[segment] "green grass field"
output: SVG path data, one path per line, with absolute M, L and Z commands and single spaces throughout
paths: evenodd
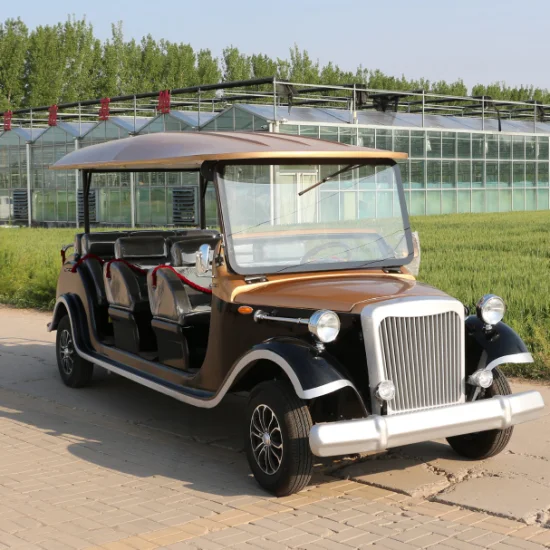
M 536 358 L 535 365 L 508 366 L 507 370 L 509 374 L 534 378 L 550 378 L 550 212 L 528 212 L 522 213 L 457 215 L 413 218 L 412 225 L 420 234 L 422 256 L 420 279 L 445 291 L 472 307 L 484 293 L 494 293 L 504 298 L 508 309 L 505 319 L 524 339 Z M 60 245 L 73 241 L 74 229 L 24 229 L 0 229 L 0 303 L 21 307 L 51 309 L 54 303 L 57 278 L 60 267 Z

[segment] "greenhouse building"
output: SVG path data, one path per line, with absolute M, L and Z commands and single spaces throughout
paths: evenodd
M 147 105 L 139 105 L 136 100 L 116 109 L 111 99 L 112 114 L 98 109 L 65 115 L 71 122 L 51 120 L 41 126 L 25 112 L 14 112 L 15 122 L 9 120 L 0 136 L 0 223 L 31 223 L 35 225 L 73 225 L 82 219 L 79 174 L 49 171 L 48 167 L 63 155 L 78 148 L 135 135 L 157 132 L 222 131 L 277 132 L 408 153 L 409 158 L 400 164 L 410 215 L 549 210 L 549 150 L 550 122 L 545 120 L 545 107 L 534 103 L 495 102 L 488 98 L 453 98 L 414 92 L 400 93 L 359 90 L 355 87 L 300 88 L 296 85 L 273 83 L 273 92 L 248 90 L 247 83 L 241 83 L 238 91 L 219 90 L 208 97 L 191 98 L 187 89 L 177 99 L 173 90 L 170 103 L 162 93 Z M 186 173 L 137 173 L 133 174 L 100 174 L 94 177 L 91 205 L 92 221 L 98 224 L 136 226 L 197 224 L 199 220 L 197 175 Z M 345 181 L 333 180 L 323 186 L 338 194 L 318 215 L 332 219 L 344 219 L 350 215 L 371 216 L 373 211 L 368 204 L 372 197 L 367 191 L 347 189 Z M 212 195 L 206 214 L 206 224 L 217 224 L 215 200 Z M 311 167 L 312 178 L 320 179 L 321 167 Z

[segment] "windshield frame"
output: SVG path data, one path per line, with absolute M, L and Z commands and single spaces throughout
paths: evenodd
M 407 265 L 414 259 L 413 242 L 411 227 L 400 170 L 397 162 L 391 159 L 324 159 L 314 158 L 306 159 L 278 158 L 258 159 L 227 161 L 217 162 L 212 173 L 217 194 L 219 218 L 224 239 L 225 256 L 229 270 L 242 276 L 259 275 L 279 275 L 299 273 L 346 271 L 369 269 L 397 268 Z M 299 264 L 281 269 L 261 267 L 242 267 L 238 265 L 234 253 L 228 211 L 227 197 L 223 183 L 223 171 L 226 166 L 235 165 L 282 165 L 335 165 L 350 164 L 394 167 L 395 182 L 399 199 L 407 247 L 409 254 L 402 258 L 391 258 L 369 262 L 343 262 L 311 263 Z

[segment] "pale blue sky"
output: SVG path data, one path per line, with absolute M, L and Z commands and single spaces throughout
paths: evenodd
M 191 43 L 195 48 L 209 48 L 219 56 L 224 46 L 232 44 L 247 53 L 263 52 L 273 57 L 288 57 L 288 48 L 295 43 L 323 64 L 331 60 L 346 69 L 353 69 L 360 64 L 367 68 L 379 68 L 388 74 L 451 80 L 462 77 L 467 85 L 504 80 L 510 85 L 529 84 L 550 88 L 549 54 L 550 50 L 550 3 L 546 0 L 464 0 L 457 2 L 446 0 L 389 1 L 377 0 L 279 0 L 275 1 L 213 0 L 204 1 L 174 0 L 140 2 L 136 0 L 89 0 L 85 2 L 70 0 L 26 0 L 22 2 L 3 2 L 0 18 L 20 16 L 30 26 L 57 22 L 74 13 L 78 17 L 85 15 L 101 39 L 109 36 L 111 23 L 122 19 L 126 36 L 138 38 L 149 33 L 155 37 Z

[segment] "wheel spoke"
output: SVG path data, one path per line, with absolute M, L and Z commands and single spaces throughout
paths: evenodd
M 252 452 L 257 464 L 264 473 L 268 475 L 273 475 L 278 472 L 281 466 L 283 455 L 283 442 L 281 430 L 278 420 L 273 410 L 266 405 L 262 404 L 257 406 L 252 415 L 250 423 L 250 439 Z

